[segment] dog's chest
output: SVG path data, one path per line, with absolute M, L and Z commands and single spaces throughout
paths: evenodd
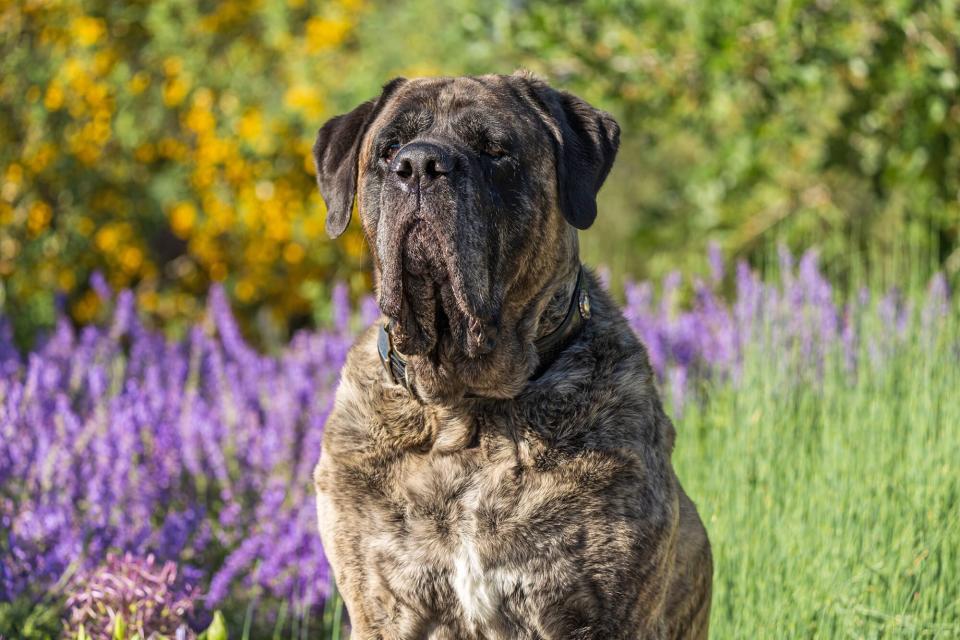
M 575 501 L 572 488 L 558 474 L 536 471 L 520 462 L 521 457 L 515 449 L 505 447 L 492 457 L 478 450 L 421 458 L 402 479 L 406 528 L 403 545 L 407 558 L 416 557 L 416 566 L 425 573 L 417 577 L 407 574 L 404 580 L 417 582 L 430 575 L 434 580 L 441 576 L 442 590 L 453 607 L 459 606 L 461 622 L 473 633 L 485 632 L 490 638 L 492 630 L 500 629 L 503 637 L 511 637 L 512 619 L 537 587 L 545 567 L 560 567 L 572 575 L 571 568 L 556 560 L 563 540 L 570 537 L 563 524 L 554 521 L 549 504 Z M 395 549 L 396 539 L 387 542 Z
M 503 602 L 522 587 L 522 574 L 517 569 L 491 558 L 486 544 L 483 519 L 489 516 L 481 512 L 481 493 L 482 481 L 472 484 L 460 501 L 462 516 L 459 528 L 459 544 L 453 545 L 450 561 L 451 570 L 450 579 L 451 586 L 469 624 L 477 628 L 488 627 L 496 623 Z M 501 512 L 497 517 L 508 517 L 509 513 Z

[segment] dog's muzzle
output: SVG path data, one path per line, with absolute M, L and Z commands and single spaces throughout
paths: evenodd
M 536 340 L 535 345 L 539 358 L 539 363 L 530 380 L 536 380 L 544 374 L 577 336 L 585 323 L 591 316 L 590 299 L 581 265 L 579 270 L 575 287 L 564 320 L 552 332 Z M 406 358 L 394 347 L 391 332 L 391 322 L 387 321 L 379 325 L 377 342 L 380 361 L 392 383 L 402 385 L 411 395 L 419 399 L 408 373 Z M 468 393 L 466 397 L 475 397 Z

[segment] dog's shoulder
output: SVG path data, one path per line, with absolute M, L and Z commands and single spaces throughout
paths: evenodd
M 523 421 L 539 429 L 556 445 L 590 449 L 629 448 L 671 454 L 676 432 L 663 407 L 646 348 L 633 332 L 617 305 L 598 285 L 590 291 L 595 312 L 579 338 L 562 356 L 544 377 L 528 387 L 522 398 Z

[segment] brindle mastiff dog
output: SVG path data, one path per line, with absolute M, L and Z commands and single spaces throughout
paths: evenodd
M 531 76 L 513 75 L 391 81 L 377 98 L 327 122 L 314 145 L 319 186 L 328 208 L 327 230 L 335 238 L 347 228 L 356 194 L 361 223 L 373 256 L 377 296 L 385 318 L 360 337 L 347 358 L 315 475 L 321 537 L 351 618 L 355 639 L 599 639 L 707 637 L 713 563 L 706 531 L 670 465 L 676 432 L 658 397 L 647 353 L 602 285 L 579 263 L 577 229 L 589 228 L 596 215 L 595 197 L 610 169 L 618 147 L 619 127 L 610 115 Z

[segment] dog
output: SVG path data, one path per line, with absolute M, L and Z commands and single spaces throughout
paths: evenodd
M 320 537 L 349 613 L 354 638 L 390 640 L 706 638 L 711 598 L 712 558 L 706 530 L 670 465 L 676 432 L 660 401 L 647 353 L 598 279 L 579 263 L 577 231 L 590 227 L 597 214 L 596 196 L 616 158 L 620 128 L 611 116 L 523 71 L 510 75 L 392 80 L 378 96 L 321 127 L 314 148 L 318 186 L 327 207 L 326 231 L 335 238 L 347 228 L 356 199 L 360 222 L 372 255 L 376 293 L 384 317 L 360 336 L 349 352 L 327 424 L 315 477 Z

